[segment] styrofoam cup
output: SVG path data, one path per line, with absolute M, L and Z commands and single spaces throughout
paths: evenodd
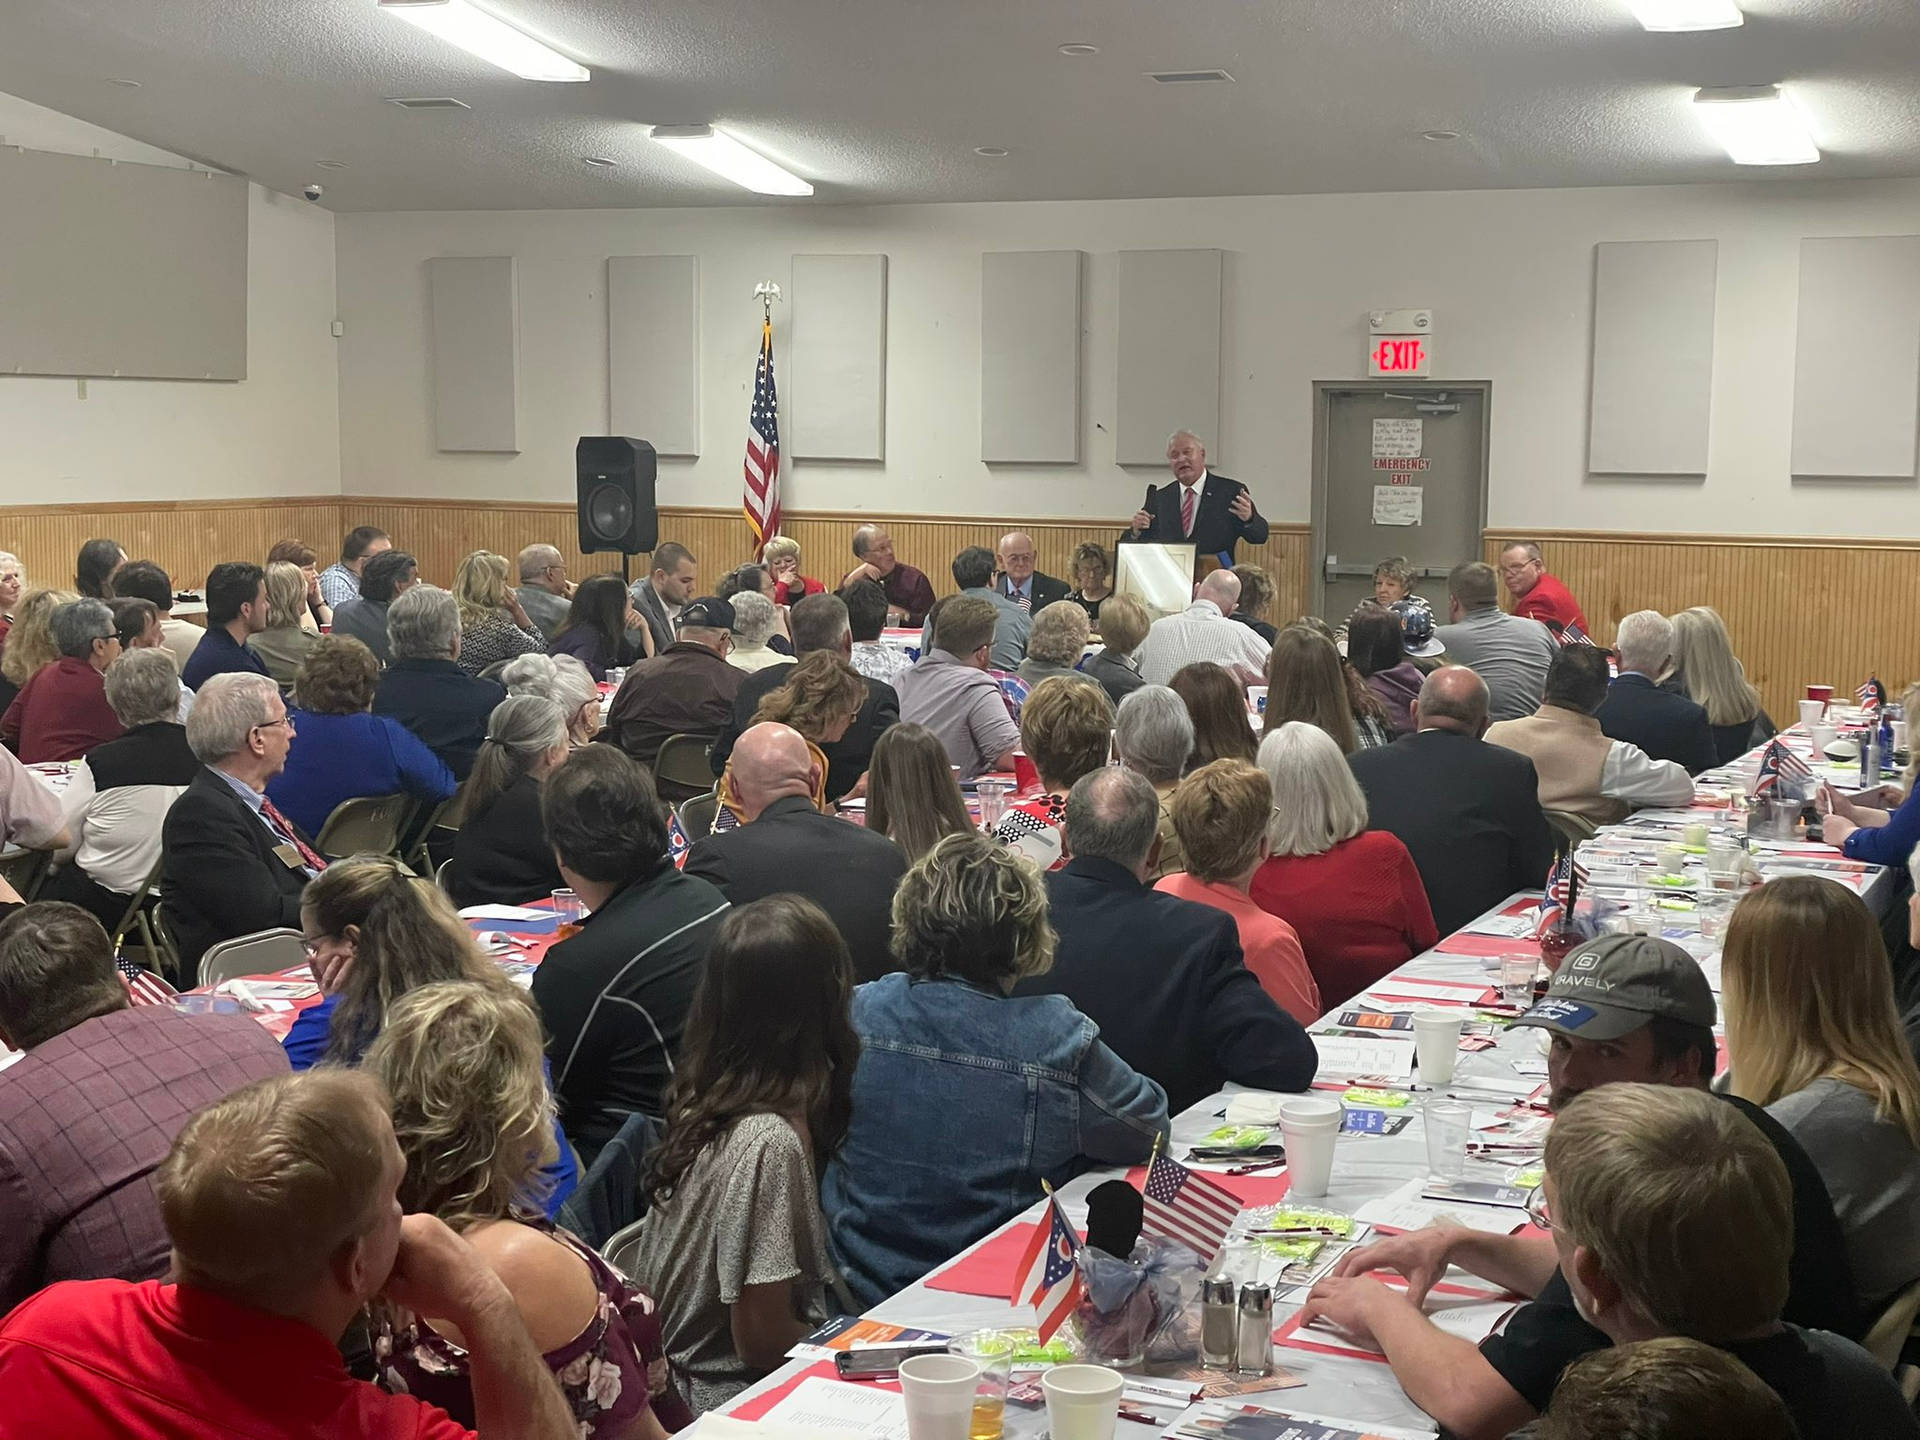
M 1112 1440 L 1116 1428 L 1118 1409 L 1125 1383 L 1121 1373 L 1103 1366 L 1075 1364 L 1056 1366 L 1041 1376 L 1052 1440 Z
M 1428 1010 L 1416 1013 L 1413 1022 L 1418 1073 L 1422 1084 L 1438 1086 L 1449 1082 L 1454 1073 L 1464 1017 L 1460 1011 Z
M 1289 1178 L 1289 1194 L 1305 1198 L 1317 1198 L 1326 1194 L 1330 1184 L 1334 1147 L 1344 1119 L 1344 1107 L 1339 1100 L 1316 1095 L 1288 1096 L 1281 1104 L 1280 1122 Z
M 976 1362 L 955 1354 L 925 1354 L 913 1356 L 901 1363 L 899 1376 L 910 1440 L 967 1440 L 968 1432 L 981 1372 Z

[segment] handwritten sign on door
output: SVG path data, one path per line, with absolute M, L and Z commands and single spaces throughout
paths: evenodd
M 1422 419 L 1390 418 L 1373 418 L 1372 427 L 1371 453 L 1374 458 L 1415 457 L 1421 455 L 1423 447 L 1423 423 Z
M 1423 487 L 1408 485 L 1375 485 L 1373 489 L 1372 517 L 1374 525 L 1389 526 L 1415 526 L 1422 523 Z

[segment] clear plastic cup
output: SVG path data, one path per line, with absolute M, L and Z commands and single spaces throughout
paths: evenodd
M 1500 983 L 1502 1003 L 1507 1006 L 1527 1007 L 1532 1004 L 1535 979 L 1538 971 L 1539 957 L 1536 953 L 1513 953 L 1500 956 Z
M 1011 783 L 1004 778 L 986 777 L 982 776 L 975 781 L 976 792 L 979 800 L 982 828 L 990 833 L 994 830 L 1007 813 Z
M 1432 1176 L 1448 1179 L 1461 1179 L 1465 1173 L 1466 1147 L 1470 1136 L 1472 1108 L 1470 1102 L 1437 1097 L 1428 1098 L 1423 1107 L 1423 1119 L 1429 1171 Z
M 584 904 L 577 892 L 570 888 L 561 888 L 550 891 L 551 908 L 559 918 L 562 926 L 578 925 L 586 913 Z
M 980 1372 L 968 1429 L 968 1440 L 1001 1440 L 1004 1430 L 1006 1399 L 1016 1341 L 1010 1336 L 998 1330 L 983 1330 L 955 1336 L 949 1343 L 949 1353 L 966 1358 L 978 1366 Z

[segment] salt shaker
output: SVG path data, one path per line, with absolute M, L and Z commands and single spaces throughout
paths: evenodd
M 1237 1362 L 1237 1319 L 1235 1282 L 1229 1276 L 1219 1276 L 1203 1280 L 1202 1349 L 1202 1364 L 1211 1369 L 1232 1370 Z
M 1237 1372 L 1243 1375 L 1265 1376 L 1272 1371 L 1272 1293 L 1270 1285 L 1255 1282 L 1240 1287 L 1238 1299 Z

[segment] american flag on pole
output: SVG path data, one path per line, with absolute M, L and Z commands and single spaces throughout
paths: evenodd
M 1751 793 L 1756 796 L 1774 789 L 1783 781 L 1799 783 L 1811 781 L 1816 777 L 1810 767 L 1796 754 L 1776 739 L 1769 744 L 1763 753 Z
M 1034 1236 L 1016 1270 L 1009 1299 L 1013 1305 L 1030 1304 L 1038 1314 L 1037 1334 L 1042 1343 L 1050 1339 L 1081 1299 L 1085 1287 L 1076 1261 L 1082 1242 L 1061 1211 L 1057 1198 L 1049 1194 L 1047 1207 L 1048 1223 L 1035 1229 Z
M 1596 646 L 1594 642 L 1581 626 L 1574 622 L 1568 622 L 1557 634 L 1556 639 L 1562 647 L 1579 645 Z
M 179 994 L 165 979 L 122 956 L 117 955 L 115 963 L 121 977 L 128 990 L 134 1006 L 166 1004 Z
M 1570 901 L 1573 862 L 1570 851 L 1559 856 L 1549 871 L 1538 908 L 1535 929 L 1536 935 L 1545 936 L 1565 914 Z
M 773 336 L 769 312 L 763 326 L 763 339 L 759 354 L 745 450 L 743 506 L 745 517 L 754 538 L 754 558 L 760 558 L 767 542 L 779 535 L 782 517 L 779 479 L 781 455 L 778 428 L 778 406 L 774 362 Z
M 1148 1171 L 1143 1196 L 1142 1238 L 1165 1239 L 1185 1246 L 1199 1255 L 1204 1266 L 1211 1264 L 1241 1208 L 1239 1200 L 1228 1191 L 1165 1156 L 1155 1154 Z

